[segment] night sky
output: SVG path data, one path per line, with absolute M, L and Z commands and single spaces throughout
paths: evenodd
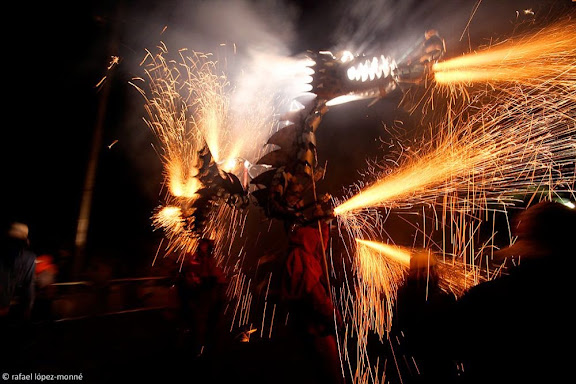
M 505 37 L 526 20 L 519 20 L 516 11 L 532 8 L 537 18 L 550 20 L 575 7 L 571 1 L 482 1 L 464 37 L 460 39 L 477 0 L 391 1 L 226 1 L 212 2 L 173 0 L 82 1 L 69 5 L 57 2 L 38 4 L 20 3 L 4 18 L 16 18 L 17 22 L 5 31 L 4 45 L 5 113 L 3 148 L 3 222 L 14 219 L 29 223 L 33 247 L 39 252 L 55 252 L 60 248 L 72 249 L 88 159 L 103 93 L 97 85 L 104 75 L 111 56 L 116 54 L 121 60 L 109 81 L 110 93 L 104 105 L 105 113 L 88 242 L 90 253 L 102 253 L 123 260 L 125 274 L 138 274 L 152 259 L 161 234 L 151 228 L 150 215 L 161 199 L 162 166 L 151 144 L 156 141 L 144 122 L 143 99 L 128 82 L 134 77 L 143 75 L 139 64 L 147 50 L 164 41 L 174 47 L 208 51 L 223 42 L 237 44 L 239 50 L 252 43 L 267 43 L 287 55 L 294 55 L 307 50 L 327 50 L 351 45 L 366 52 L 387 52 L 399 54 L 419 38 L 426 28 L 434 27 L 445 37 L 449 56 L 466 52 L 469 46 L 488 44 L 490 40 Z M 328 176 L 321 187 L 335 195 L 360 177 L 358 173 L 366 164 L 366 159 L 373 159 L 382 154 L 383 127 L 401 119 L 409 129 L 418 119 L 397 108 L 399 99 L 391 96 L 368 109 L 366 101 L 332 108 L 324 119 L 318 133 L 319 161 L 328 161 Z M 246 22 L 239 10 L 253 9 L 254 4 L 260 4 L 252 15 L 262 23 Z

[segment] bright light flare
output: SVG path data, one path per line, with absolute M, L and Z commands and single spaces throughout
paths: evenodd
M 222 161 L 219 168 L 226 172 L 230 172 L 236 168 L 240 163 L 238 159 L 236 158 L 230 158 Z
M 340 61 L 343 63 L 349 62 L 353 60 L 354 60 L 355 56 L 353 53 L 347 50 L 345 50 L 341 52 L 340 57 Z
M 351 102 L 365 99 L 367 97 L 366 96 L 359 94 L 352 94 L 348 95 L 345 95 L 336 97 L 330 100 L 326 103 L 326 106 L 331 107 L 329 106 L 334 106 Z
M 193 166 L 187 166 L 180 161 L 180 159 L 170 159 L 166 165 L 169 189 L 171 194 L 176 197 L 191 198 L 197 198 L 197 191 L 203 187 L 203 185 L 197 177 L 198 173 L 198 169 Z
M 348 79 L 354 81 L 362 81 L 360 82 L 372 81 L 377 78 L 388 77 L 393 72 L 396 67 L 396 63 L 391 59 L 382 55 L 380 56 L 369 59 L 348 68 L 347 73 Z
M 155 214 L 154 219 L 155 224 L 159 227 L 171 229 L 171 232 L 177 233 L 180 232 L 183 228 L 181 217 L 181 208 L 174 206 L 165 206 Z

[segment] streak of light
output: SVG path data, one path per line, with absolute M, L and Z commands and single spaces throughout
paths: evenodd
M 114 66 L 118 65 L 120 61 L 120 57 L 116 56 L 111 56 L 109 65 L 108 65 L 107 69 L 109 70 L 113 68 Z
M 354 320 L 357 326 L 357 332 L 363 337 L 367 336 L 366 331 L 373 330 L 382 338 L 386 337 L 386 333 L 390 331 L 392 323 L 393 310 L 398 288 L 402 284 L 409 265 L 410 254 L 399 248 L 364 240 L 356 239 L 357 244 L 355 258 L 355 269 L 357 276 L 355 307 L 355 316 Z
M 525 85 L 529 84 L 537 86 L 545 82 L 551 82 L 555 84 L 573 85 L 576 77 L 576 34 L 572 31 L 576 30 L 576 22 L 568 20 L 545 27 L 535 33 L 522 37 L 518 41 L 511 39 L 477 52 L 436 63 L 433 67 L 436 81 L 441 84 L 488 82 L 520 82 Z
M 406 266 L 410 266 L 410 260 L 411 254 L 410 250 L 404 247 L 390 245 L 379 242 L 364 240 L 360 239 L 356 239 L 357 243 L 364 245 L 375 250 L 379 252 L 383 255 L 389 257 L 402 264 Z
M 502 202 L 513 200 L 513 196 L 545 186 L 551 191 L 574 190 L 574 161 L 576 150 L 576 99 L 570 89 L 543 94 L 524 93 L 516 89 L 510 89 L 511 93 L 500 97 L 497 104 L 485 104 L 479 111 L 454 127 L 451 120 L 447 121 L 429 147 L 411 155 L 407 153 L 398 168 L 388 170 L 377 180 L 335 207 L 334 213 L 341 216 L 351 212 L 372 207 L 399 207 L 421 203 L 435 204 L 440 197 L 455 193 L 463 195 L 462 200 L 479 208 L 491 201 Z
M 276 310 L 276 304 L 274 304 L 273 309 L 272 315 L 271 318 L 269 331 L 268 338 L 271 339 L 272 335 L 272 333 L 274 321 Z
M 472 12 L 464 29 L 459 40 L 461 42 L 465 34 L 468 29 L 471 22 L 477 10 L 480 5 L 482 0 L 477 0 Z
M 350 94 L 352 95 L 347 95 L 339 96 L 328 101 L 326 104 L 328 107 L 347 103 L 351 102 L 365 99 L 366 97 L 360 94 Z

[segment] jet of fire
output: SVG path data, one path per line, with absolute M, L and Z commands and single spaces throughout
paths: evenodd
M 543 28 L 536 32 L 521 38 L 516 41 L 511 39 L 477 52 L 437 63 L 433 67 L 436 83 L 450 85 L 449 84 L 487 82 L 493 83 L 500 82 L 519 82 L 525 85 L 539 86 L 549 83 L 573 87 L 576 75 L 576 21 L 568 19 Z

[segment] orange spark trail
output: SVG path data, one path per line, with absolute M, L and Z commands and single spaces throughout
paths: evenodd
M 186 257 L 194 253 L 201 237 L 214 239 L 214 256 L 218 265 L 224 266 L 226 275 L 245 276 L 242 263 L 230 259 L 244 257 L 242 251 L 236 252 L 244 232 L 244 227 L 250 211 L 231 206 L 219 194 L 213 199 L 206 199 L 206 190 L 211 191 L 210 179 L 205 173 L 207 166 L 212 167 L 211 156 L 218 170 L 235 174 L 247 190 L 249 185 L 250 168 L 271 147 L 266 145 L 270 136 L 281 124 L 277 117 L 285 112 L 286 104 L 306 91 L 309 61 L 268 54 L 252 54 L 253 66 L 240 70 L 228 67 L 228 59 L 216 61 L 217 54 L 196 52 L 182 49 L 174 54 L 161 42 L 157 52 L 148 52 L 141 64 L 146 76 L 136 79 L 144 84 L 142 88 L 132 83 L 145 99 L 146 123 L 159 141 L 158 151 L 163 165 L 165 197 L 161 205 L 154 210 L 152 221 L 154 228 L 163 230 L 166 240 L 161 245 L 167 256 L 176 255 L 181 265 Z M 251 324 L 252 310 L 251 283 L 245 284 L 227 297 L 235 304 L 233 326 L 242 328 Z M 270 328 L 270 334 L 276 310 L 274 306 Z M 201 225 L 196 225 L 199 216 L 203 219 Z
M 394 304 L 397 296 L 397 291 L 405 276 L 410 262 L 410 253 L 404 249 L 370 241 L 357 239 L 355 267 L 358 278 L 356 289 L 355 314 L 354 320 L 359 336 L 365 340 L 368 330 L 374 330 L 382 339 L 391 328 Z
M 367 189 L 335 208 L 334 213 L 339 216 L 348 212 L 373 206 L 377 206 L 393 200 L 405 198 L 430 186 L 466 171 L 476 162 L 481 162 L 491 154 L 483 151 L 475 154 L 470 158 L 468 148 L 458 148 L 454 151 L 450 150 L 451 144 L 446 146 L 418 160 L 395 174 L 377 182 Z
M 509 40 L 476 53 L 472 53 L 435 64 L 433 68 L 436 82 L 443 84 L 449 84 L 483 82 L 521 82 L 525 85 L 529 84 L 538 86 L 544 82 L 551 82 L 557 84 L 573 85 L 576 75 L 576 22 L 571 20 L 560 22 L 542 29 L 517 41 Z
M 451 193 L 461 193 L 463 199 L 474 206 L 491 201 L 504 202 L 512 196 L 545 185 L 550 191 L 561 190 L 574 191 L 574 159 L 576 155 L 576 97 L 573 90 L 569 88 L 561 91 L 549 89 L 545 93 L 527 93 L 514 89 L 498 99 L 499 103 L 485 105 L 476 113 L 455 127 L 450 120 L 440 129 L 440 133 L 429 147 L 401 160 L 401 165 L 395 169 L 389 170 L 378 180 L 335 207 L 334 213 L 340 216 L 371 207 L 400 207 L 418 203 L 435 204 L 437 199 Z
M 391 258 L 396 261 L 406 266 L 410 266 L 410 261 L 411 253 L 408 248 L 397 246 L 393 246 L 379 242 L 357 239 L 356 240 L 357 243 L 364 245 L 377 251 L 386 256 Z

